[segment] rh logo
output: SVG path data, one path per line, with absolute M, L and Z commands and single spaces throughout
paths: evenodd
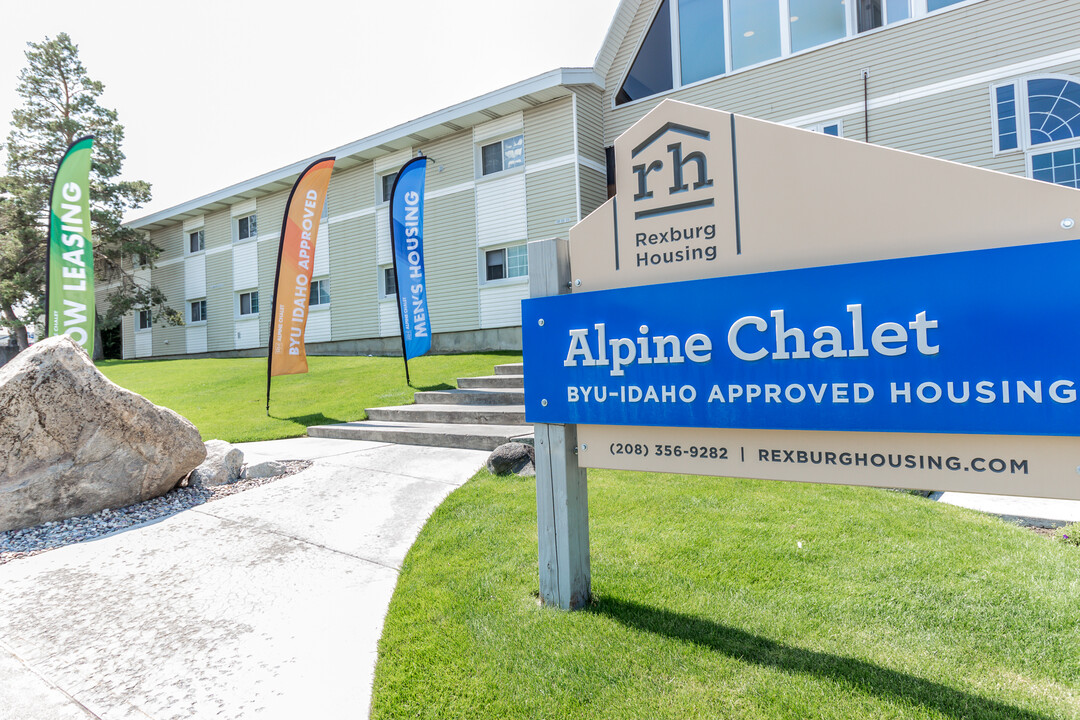
M 670 184 L 666 188 L 669 197 L 683 201 L 634 212 L 635 220 L 714 206 L 713 198 L 697 200 L 683 200 L 691 195 L 679 197 L 680 193 L 688 193 L 713 186 L 713 180 L 709 177 L 706 154 L 699 149 L 684 155 L 683 142 L 675 142 L 667 145 L 667 151 L 670 155 L 669 161 L 670 172 L 664 174 L 665 160 L 656 159 L 631 166 L 637 181 L 637 189 L 633 197 L 634 202 L 654 199 L 654 190 L 650 181 L 656 178 L 670 178 Z M 677 133 L 708 142 L 711 133 L 690 126 L 668 122 L 632 150 L 631 158 L 635 159 L 668 132 Z M 687 175 L 693 180 L 692 184 L 687 181 Z

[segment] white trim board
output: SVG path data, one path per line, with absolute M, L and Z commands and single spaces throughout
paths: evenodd
M 960 89 L 1006 79 L 1010 77 L 1029 74 L 1051 66 L 1071 62 L 1080 61 L 1080 48 L 975 73 L 928 85 L 872 98 L 869 102 L 869 110 L 879 109 Z M 860 102 L 779 121 L 781 125 L 803 126 L 863 112 L 864 105 Z

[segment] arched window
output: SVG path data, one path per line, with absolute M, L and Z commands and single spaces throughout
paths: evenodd
M 1080 83 L 1065 79 L 1053 77 L 1027 80 L 1028 111 L 1031 145 L 1035 145 L 1080 137 Z
M 1029 176 L 1036 179 L 1080 189 L 1080 80 L 1065 76 L 1043 76 L 1027 78 L 995 86 L 992 93 L 995 125 L 995 153 L 1022 151 L 1027 155 Z

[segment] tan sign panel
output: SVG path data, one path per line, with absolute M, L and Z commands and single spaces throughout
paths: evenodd
M 1074 239 L 1080 236 L 1080 194 L 1073 189 L 771 123 L 667 99 L 615 141 L 617 195 L 570 231 L 570 253 L 576 292 L 694 279 Z
M 615 148 L 618 195 L 570 230 L 570 254 L 574 293 L 687 280 L 1069 240 L 1080 238 L 1080 194 L 1075 190 L 666 100 L 618 139 Z M 579 425 L 579 463 L 586 466 L 832 483 L 965 491 L 1080 499 L 1080 438 L 1053 437 L 724 429 Z

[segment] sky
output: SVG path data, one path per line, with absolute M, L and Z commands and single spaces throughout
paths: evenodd
M 260 0 L 189 0 L 184 3 L 118 0 L 13 0 L 6 4 L 0 30 L 0 138 L 6 139 L 12 110 L 21 103 L 15 91 L 27 44 L 67 32 L 76 44 L 90 77 L 105 84 L 101 104 L 117 110 L 125 130 L 123 178 L 151 182 L 154 200 L 127 215 L 128 220 L 170 207 L 558 67 L 592 67 L 619 0 L 549 0 L 524 3 L 513 0 L 413 0 L 409 2 L 373 2 L 369 0 Z

